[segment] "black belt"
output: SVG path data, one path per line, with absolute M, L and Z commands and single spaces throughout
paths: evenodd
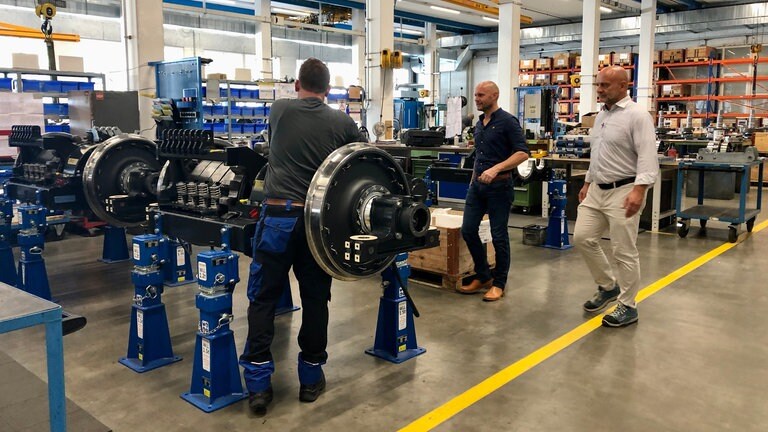
M 632 178 L 628 178 L 605 184 L 598 184 L 598 187 L 604 190 L 608 190 L 620 187 L 627 184 L 634 183 L 636 179 L 635 177 L 630 177 Z
M 506 172 L 508 173 L 503 173 L 496 176 L 491 182 L 492 183 L 496 182 L 505 181 L 509 180 L 511 176 L 510 173 Z

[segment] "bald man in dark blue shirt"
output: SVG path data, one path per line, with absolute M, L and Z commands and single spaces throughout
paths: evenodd
M 483 301 L 497 301 L 503 297 L 510 263 L 510 251 L 508 227 L 508 221 L 513 190 L 511 173 L 514 168 L 528 159 L 529 151 L 518 119 L 498 106 L 499 89 L 494 82 L 486 81 L 477 85 L 474 96 L 476 108 L 482 112 L 476 125 L 474 135 L 476 152 L 472 179 L 467 194 L 461 231 L 473 259 L 476 278 L 470 284 L 458 288 L 459 293 L 472 294 L 485 288 L 489 289 L 483 297 Z M 496 255 L 496 267 L 490 271 L 486 253 L 479 236 L 479 227 L 485 213 L 489 215 L 492 240 Z

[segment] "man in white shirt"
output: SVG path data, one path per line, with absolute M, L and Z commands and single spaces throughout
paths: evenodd
M 578 213 L 574 234 L 574 245 L 583 257 L 598 288 L 593 298 L 587 301 L 583 306 L 586 311 L 593 312 L 601 310 L 614 300 L 619 300 L 616 309 L 602 319 L 603 326 L 621 327 L 637 322 L 638 317 L 635 299 L 640 287 L 639 255 L 636 244 L 639 226 L 640 215 L 645 205 L 647 190 L 655 181 L 659 171 L 655 143 L 655 131 L 651 115 L 627 96 L 628 78 L 625 70 L 619 66 L 611 66 L 600 71 L 596 79 L 598 100 L 604 104 L 591 131 L 591 160 L 584 186 L 580 191 Z M 600 239 L 607 229 L 609 233 L 614 262 L 618 271 L 616 275 L 600 244 Z

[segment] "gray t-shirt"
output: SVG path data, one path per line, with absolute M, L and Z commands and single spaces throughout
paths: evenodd
M 338 148 L 350 143 L 360 141 L 361 136 L 355 123 L 348 115 L 341 111 L 333 109 L 317 98 L 304 98 L 306 99 L 281 100 L 274 102 L 271 107 L 269 119 L 270 150 L 269 155 L 269 163 L 265 179 L 265 194 L 267 198 L 288 199 L 303 203 L 313 176 L 326 157 Z

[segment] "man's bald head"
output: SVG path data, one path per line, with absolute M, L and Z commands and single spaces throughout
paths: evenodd
M 474 96 L 475 105 L 478 110 L 488 114 L 498 109 L 499 87 L 492 81 L 483 81 L 476 86 Z
M 628 77 L 626 70 L 620 66 L 610 66 L 601 70 L 597 75 L 596 81 L 598 101 L 605 103 L 609 109 L 616 103 L 627 97 Z

